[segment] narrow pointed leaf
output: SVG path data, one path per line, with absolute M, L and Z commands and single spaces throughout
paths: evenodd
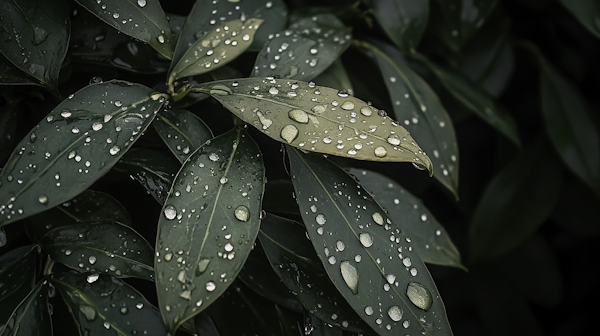
M 208 127 L 201 119 L 194 114 L 186 110 L 164 110 L 158 114 L 156 120 L 152 123 L 160 136 L 180 162 L 182 163 L 198 148 L 207 141 L 213 137 L 212 131 Z
M 47 233 L 42 240 L 43 247 L 52 259 L 80 272 L 106 273 L 116 277 L 136 277 L 152 281 L 154 277 L 153 265 L 153 249 L 141 235 L 129 227 L 117 222 L 107 221 L 100 222 L 87 222 L 58 227 Z
M 321 74 L 314 78 L 314 82 L 318 85 L 332 88 L 340 90 L 346 90 L 350 95 L 354 95 L 352 83 L 340 58 L 338 58 L 323 72 Z
M 68 46 L 70 27 L 69 6 L 67 1 L 63 0 L 52 1 L 38 0 L 7 0 L 2 2 L 2 16 L 0 16 L 0 38 L 3 42 L 0 46 L 0 52 L 13 64 L 28 75 L 32 76 L 51 88 L 57 86 L 58 77 Z
M 366 170 L 352 168 L 348 171 L 355 176 L 363 187 L 371 193 L 377 203 L 387 210 L 392 221 L 411 239 L 414 248 L 423 262 L 465 269 L 461 262 L 460 254 L 444 228 L 434 217 L 430 211 L 426 208 L 421 200 L 410 193 L 393 180 L 378 173 Z
M 141 85 L 118 81 L 112 81 L 85 87 L 62 102 L 45 118 L 27 134 L 14 151 L 0 174 L 0 226 L 35 214 L 67 201 L 86 189 L 109 170 L 146 129 L 165 101 L 161 94 L 153 94 L 151 89 Z
M 406 130 L 383 112 L 354 97 L 349 96 L 346 92 L 324 87 L 317 87 L 312 83 L 269 78 L 251 78 L 213 82 L 198 86 L 194 89 L 207 92 L 237 116 L 258 129 L 275 140 L 306 150 L 363 160 L 393 162 L 411 162 L 432 172 L 433 168 L 429 157 L 425 155 Z
M 285 78 L 306 81 L 311 80 L 330 66 L 345 50 L 349 46 L 351 41 L 350 28 L 345 27 L 341 21 L 331 14 L 321 14 L 312 17 L 303 19 L 291 26 L 285 31 L 277 33 L 263 48 L 259 54 L 254 66 L 253 76 L 257 77 L 264 76 L 278 76 Z
M 36 256 L 38 245 L 30 245 L 21 247 L 8 252 L 0 257 L 0 282 L 3 286 L 0 286 L 0 301 L 17 291 L 21 288 L 30 285 L 26 290 L 29 291 L 32 285 L 31 280 L 34 277 L 37 266 L 36 260 Z M 7 321 L 0 321 L 0 325 Z
M 414 334 L 433 335 L 452 335 L 443 304 L 432 278 L 407 237 L 402 231 L 394 226 L 385 212 L 355 180 L 340 168 L 319 155 L 313 154 L 306 155 L 288 146 L 292 177 L 301 213 L 313 246 L 333 283 L 356 312 L 380 335 Z
M 236 277 L 251 250 L 259 229 L 260 217 L 260 204 L 264 188 L 264 168 L 258 147 L 244 130 L 233 130 L 203 145 L 186 161 L 177 176 L 159 219 L 156 250 L 155 267 L 157 274 L 156 283 L 160 309 L 169 330 L 174 333 L 181 323 L 199 313 L 220 296 Z
M 112 27 L 127 35 L 150 44 L 153 48 L 166 58 L 172 59 L 175 43 L 166 15 L 162 9 L 158 0 L 104 0 L 100 2 L 96 0 L 75 0 L 82 6 Z
M 159 311 L 137 291 L 121 280 L 106 275 L 90 274 L 83 274 L 72 271 L 55 274 L 51 280 L 52 284 L 57 288 L 68 307 L 79 329 L 81 335 L 97 336 L 104 335 L 132 335 L 130 334 L 164 336 L 167 332 L 161 319 Z
M 373 10 L 377 20 L 391 40 L 397 45 L 399 49 L 406 53 L 413 53 L 420 41 L 422 35 L 427 25 L 429 13 L 429 1 L 395 0 L 369 0 L 365 3 Z
M 214 69 L 222 66 L 232 61 L 244 52 L 249 47 L 253 40 L 254 35 L 262 23 L 262 19 L 251 18 L 247 20 L 235 20 L 224 22 L 216 26 L 205 35 L 201 36 L 197 40 L 187 51 L 182 57 L 172 71 L 169 78 L 170 83 L 180 78 L 203 74 Z
M 598 38 L 600 38 L 600 2 L 593 0 L 580 0 L 576 1 L 568 0 L 559 0 L 561 4 L 567 8 L 579 21 L 582 25 Z
M 15 309 L 5 324 L 0 325 L 0 336 L 9 336 L 52 335 L 52 324 L 48 302 L 48 294 L 47 281 L 44 280 L 39 282 Z

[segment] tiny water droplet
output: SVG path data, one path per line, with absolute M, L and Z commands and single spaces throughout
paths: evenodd
M 146 0 L 138 0 L 137 2 L 138 6 L 142 8 L 146 6 L 147 2 Z
M 216 286 L 214 282 L 211 281 L 206 283 L 206 290 L 210 292 L 214 291 L 216 288 Z
M 162 44 L 165 42 L 164 36 L 163 35 L 159 35 L 157 38 L 158 42 Z
M 88 260 L 91 265 L 95 264 L 97 259 L 96 258 L 95 256 L 90 256 L 88 259 Z
M 48 197 L 46 195 L 42 195 L 38 197 L 38 201 L 42 204 L 47 204 L 48 202 Z
M 210 259 L 206 258 L 207 259 L 203 259 L 199 262 L 195 271 L 195 275 L 198 276 L 199 276 L 205 272 L 210 262 Z

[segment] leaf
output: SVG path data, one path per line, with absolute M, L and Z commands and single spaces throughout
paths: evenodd
M 126 283 L 116 278 L 105 275 L 92 274 L 88 275 L 72 271 L 56 273 L 51 280 L 52 284 L 59 290 L 63 299 L 67 305 L 79 329 L 81 335 L 125 335 L 129 334 L 146 335 L 165 335 L 167 332 L 157 309 L 150 304 L 140 293 Z
M 175 44 L 169 24 L 165 14 L 157 0 L 104 0 L 100 2 L 96 0 L 75 0 L 82 6 L 112 27 L 125 34 L 149 44 L 157 51 L 167 59 L 172 59 Z
M 487 186 L 471 219 L 469 234 L 471 260 L 478 261 L 497 257 L 513 249 L 539 228 L 552 212 L 558 198 L 563 177 L 562 169 L 553 154 L 545 143 L 539 139 L 527 149 L 498 172 Z
M 350 79 L 342 62 L 340 58 L 338 58 L 323 72 L 313 79 L 317 85 L 322 86 L 333 88 L 340 90 L 346 90 L 350 95 L 354 95 L 353 87 Z
M 219 297 L 231 283 L 242 267 L 251 250 L 259 229 L 260 217 L 260 204 L 264 188 L 264 168 L 258 147 L 244 130 L 232 130 L 203 145 L 184 163 L 176 178 L 159 220 L 156 249 L 155 268 L 157 275 L 156 282 L 159 304 L 163 318 L 172 334 L 186 320 L 197 314 Z
M 118 81 L 111 81 L 103 83 L 87 86 L 59 104 L 52 112 L 27 134 L 14 151 L 0 174 L 0 226 L 4 225 L 51 208 L 76 196 L 108 171 L 146 129 L 164 102 L 163 96 L 142 85 Z
M 350 33 L 350 28 L 345 27 L 341 21 L 331 14 L 320 14 L 309 18 L 305 18 L 297 22 L 284 31 L 276 34 L 264 46 L 257 58 L 252 75 L 256 77 L 265 76 L 278 76 L 285 78 L 306 81 L 312 80 L 331 65 L 345 50 L 350 44 L 352 40 Z
M 220 336 L 220 335 L 214 323 L 208 314 L 204 313 L 199 313 L 194 319 L 196 334 L 206 336 Z
M 597 1 L 591 0 L 583 0 L 575 1 L 563 0 L 559 0 L 561 4 L 567 8 L 578 20 L 585 28 L 597 37 L 600 38 L 600 5 Z
M 22 112 L 20 100 L 13 100 L 8 102 L 0 108 L 0 165 L 4 165 L 11 152 L 11 149 L 15 147 L 17 134 L 18 117 Z
M 0 48 L 0 52 L 14 65 L 27 74 L 34 77 L 52 89 L 56 87 L 60 70 L 67 51 L 70 29 L 69 7 L 67 1 L 59 0 L 50 2 L 45 0 L 8 0 L 3 2 L 0 20 L 0 38 L 3 42 Z
M 6 336 L 52 335 L 52 323 L 49 309 L 48 298 L 47 281 L 40 281 L 15 309 L 5 324 L 0 325 L 0 335 Z
M 152 264 L 154 251 L 145 239 L 135 231 L 129 227 L 120 223 L 111 221 L 102 221 L 100 222 L 87 222 L 58 227 L 47 233 L 42 240 L 42 244 L 45 250 L 53 260 L 60 262 L 73 269 L 82 272 L 106 273 L 118 277 L 136 277 L 151 281 L 154 279 Z
M 33 286 L 33 282 L 37 266 L 36 258 L 38 245 L 28 245 L 10 251 L 0 257 L 0 301 L 5 299 L 10 295 L 18 291 L 22 288 L 26 288 L 27 293 Z M 7 321 L 0 321 L 0 326 Z
M 425 81 L 409 68 L 400 52 L 387 44 L 376 42 L 372 45 L 363 42 L 361 46 L 371 51 L 381 71 L 391 99 L 393 103 L 394 115 L 422 147 L 424 152 L 434 155 L 429 157 L 432 161 L 434 177 L 457 197 L 458 193 L 458 148 L 454 129 L 451 119 L 434 92 Z
M 377 203 L 386 210 L 393 222 L 400 229 L 411 239 L 414 248 L 422 260 L 427 263 L 454 267 L 466 269 L 461 263 L 459 251 L 453 243 L 445 229 L 425 206 L 421 200 L 410 193 L 393 180 L 376 172 L 352 168 L 347 171 L 356 177 L 363 188 L 369 191 Z
M 336 327 L 351 331 L 369 333 L 371 328 L 367 326 L 338 292 L 327 276 L 308 239 L 306 231 L 302 224 L 277 216 L 267 214 L 261 224 L 260 240 L 273 269 L 289 289 L 309 312 L 323 321 Z
M 434 332 L 438 335 L 452 335 L 441 298 L 427 269 L 403 232 L 395 227 L 381 207 L 343 170 L 319 155 L 305 155 L 288 146 L 292 177 L 302 217 L 313 245 L 332 282 L 352 307 L 379 335 L 416 334 L 430 335 Z
M 429 68 L 447 90 L 459 101 L 466 107 L 487 123 L 505 136 L 515 144 L 520 147 L 520 141 L 516 123 L 510 114 L 495 102 L 487 93 L 459 74 L 443 68 L 426 59 L 424 56 L 418 55 L 417 58 Z
M 363 160 L 391 162 L 411 162 L 432 171 L 432 163 L 404 128 L 388 117 L 381 111 L 354 97 L 350 96 L 345 92 L 298 81 L 278 79 L 267 77 L 219 81 L 199 85 L 191 89 L 208 93 L 241 119 L 255 127 L 273 139 L 302 149 Z
M 263 19 L 257 19 L 253 18 L 246 20 L 236 20 L 228 21 L 216 26 L 206 34 L 198 37 L 197 41 L 192 45 L 182 57 L 172 71 L 169 77 L 169 83 L 173 83 L 177 79 L 190 76 L 199 75 L 220 67 L 232 61 L 241 54 L 249 47 L 253 40 L 254 35 L 262 23 Z
M 387 35 L 396 45 L 399 49 L 405 53 L 414 53 L 417 46 L 427 25 L 429 13 L 429 1 L 393 0 L 367 0 L 366 4 L 371 7 L 377 20 Z
M 164 110 L 158 114 L 156 119 L 153 124 L 158 133 L 165 143 L 182 164 L 191 154 L 194 151 L 207 141 L 214 137 L 212 132 L 204 122 L 193 113 L 186 110 Z
M 39 81 L 27 75 L 22 71 L 11 63 L 0 52 L 0 85 L 40 85 Z

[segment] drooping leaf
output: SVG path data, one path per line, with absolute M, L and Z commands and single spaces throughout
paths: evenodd
M 593 0 L 580 0 L 576 1 L 566 0 L 559 0 L 561 4 L 567 8 L 579 21 L 582 25 L 598 38 L 600 38 L 600 2 Z
M 354 97 L 350 96 L 346 92 L 324 87 L 318 87 L 312 83 L 266 77 L 219 81 L 199 85 L 191 89 L 208 93 L 241 119 L 255 127 L 273 139 L 302 149 L 363 160 L 391 162 L 411 162 L 432 172 L 433 167 L 429 158 L 422 151 L 405 129 L 381 111 Z
M 313 249 L 303 225 L 281 217 L 267 214 L 261 224 L 260 240 L 273 269 L 278 275 L 286 286 L 294 293 L 296 297 L 309 312 L 323 321 L 336 327 L 351 331 L 370 332 L 371 330 L 339 293 L 328 277 Z
M 413 53 L 420 41 L 422 35 L 427 25 L 429 13 L 429 1 L 395 0 L 382 0 L 384 1 L 366 0 L 367 5 L 373 9 L 375 16 L 387 35 L 396 45 L 402 51 L 406 53 Z
M 0 174 L 0 226 L 33 215 L 69 200 L 87 188 L 110 169 L 146 129 L 164 102 L 163 96 L 142 85 L 118 81 L 112 81 L 85 87 L 62 102 L 45 118 L 27 134 L 14 151 Z
M 386 209 L 394 224 L 410 238 L 414 248 L 423 262 L 434 264 L 457 267 L 464 269 L 460 259 L 460 254 L 444 228 L 424 205 L 422 201 L 410 193 L 393 180 L 378 173 L 366 170 L 352 168 L 347 171 L 356 177 L 363 188 L 369 191 L 379 205 Z
M 82 6 L 112 27 L 127 35 L 150 44 L 153 48 L 166 58 L 171 59 L 173 55 L 175 44 L 166 15 L 162 9 L 158 0 L 104 0 L 99 2 L 96 0 L 75 0 Z
M 341 21 L 331 14 L 320 14 L 309 18 L 305 18 L 297 22 L 284 31 L 276 34 L 264 46 L 257 58 L 252 75 L 256 77 L 267 76 L 279 76 L 283 78 L 305 81 L 310 81 L 330 66 L 345 50 L 351 42 L 350 28 L 345 27 Z
M 409 132 L 427 154 L 434 154 L 430 158 L 433 164 L 433 175 L 438 181 L 457 196 L 458 190 L 458 180 L 459 174 L 458 149 L 453 124 L 448 114 L 435 93 L 423 79 L 411 70 L 404 60 L 402 54 L 396 49 L 386 44 L 374 41 L 374 45 L 365 43 L 361 44 L 367 49 L 371 51 L 381 71 L 391 99 L 395 117 Z
M 99 222 L 86 222 L 58 227 L 48 232 L 43 238 L 42 245 L 52 259 L 80 272 L 106 273 L 118 277 L 136 277 L 152 281 L 154 277 L 153 265 L 153 250 L 146 240 L 139 234 L 129 227 L 120 223 L 111 221 L 103 221 Z
M 294 189 L 290 180 L 269 180 L 266 184 L 264 197 L 262 207 L 265 210 L 272 213 L 285 214 L 299 215 L 299 210 L 296 202 L 294 198 Z
M 350 79 L 342 62 L 340 58 L 338 58 L 323 72 L 314 78 L 314 82 L 318 85 L 332 88 L 340 90 L 346 90 L 350 95 L 354 95 L 353 87 Z
M 452 335 L 441 298 L 427 269 L 403 232 L 394 226 L 385 212 L 355 180 L 340 168 L 319 155 L 313 154 L 305 155 L 288 146 L 292 177 L 301 213 L 313 246 L 333 283 L 356 312 L 380 335 L 396 335 L 400 333 L 431 335 Z
M 0 257 L 0 302 L 10 295 L 17 291 L 22 287 L 26 287 L 26 292 L 30 291 L 33 285 L 32 281 L 37 270 L 36 256 L 38 245 L 28 245 L 10 251 Z M 7 321 L 0 320 L 0 325 L 4 324 Z
M 202 74 L 224 65 L 232 61 L 241 54 L 249 47 L 253 40 L 254 35 L 262 23 L 262 19 L 251 18 L 247 20 L 238 20 L 227 21 L 215 26 L 215 27 L 204 35 L 198 37 L 197 41 L 192 45 L 182 57 L 172 71 L 169 77 L 169 83 L 173 83 L 177 79 Z
M 153 124 L 158 133 L 165 143 L 182 164 L 197 148 L 213 137 L 212 131 L 208 127 L 201 119 L 194 114 L 186 110 L 164 110 L 158 114 L 156 119 Z
M 7 321 L 1 321 L 4 323 L 0 327 L 0 336 L 26 336 L 33 335 L 48 336 L 52 335 L 52 324 L 48 302 L 48 294 L 47 281 L 44 280 L 39 282 L 19 304 L 14 310 Z
M 260 204 L 264 188 L 264 168 L 258 147 L 244 130 L 232 130 L 203 145 L 188 159 L 176 177 L 159 219 L 156 250 L 155 267 L 157 274 L 156 283 L 160 309 L 169 330 L 173 333 L 185 321 L 203 310 L 222 294 L 239 272 L 250 252 L 259 229 L 260 217 Z
M 14 65 L 0 53 L 0 85 L 40 85 L 40 82 L 33 77 L 28 76 L 22 71 Z
M 0 46 L 0 52 L 14 65 L 27 74 L 34 77 L 49 87 L 56 88 L 59 72 L 67 51 L 70 31 L 70 23 L 68 2 L 64 0 L 51 1 L 39 0 L 8 0 L 2 2 L 2 16 L 0 16 L 0 38 L 3 42 Z
M 562 168 L 553 153 L 543 141 L 538 139 L 530 147 L 499 171 L 486 188 L 471 219 L 469 237 L 471 259 L 478 261 L 497 257 L 511 250 L 522 242 L 540 227 L 549 216 L 558 198 L 563 176 Z
M 121 280 L 106 275 L 90 274 L 83 274 L 72 271 L 57 273 L 51 279 L 52 284 L 58 289 L 67 305 L 82 335 L 132 335 L 130 334 L 164 336 L 167 332 L 161 319 L 159 311 L 146 300 L 143 295 Z

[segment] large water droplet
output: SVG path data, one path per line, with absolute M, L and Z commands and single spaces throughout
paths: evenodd
M 373 245 L 373 240 L 372 236 L 368 233 L 360 233 L 359 235 L 359 239 L 361 243 L 364 247 L 369 247 Z
M 211 282 L 207 282 L 206 286 L 206 290 L 210 292 L 214 291 L 216 288 L 216 286 L 214 282 L 210 281 Z
M 379 212 L 375 212 L 372 214 L 372 218 L 378 225 L 382 225 L 384 224 L 384 220 L 382 216 Z
M 88 259 L 88 260 L 91 265 L 95 264 L 97 259 L 96 258 L 95 256 L 90 256 Z
M 120 149 L 118 146 L 113 146 L 109 151 L 109 152 L 111 155 L 115 155 L 119 153 Z
M 406 294 L 409 299 L 414 305 L 423 310 L 427 311 L 431 307 L 433 300 L 430 291 L 423 285 L 417 282 L 410 282 L 407 287 Z
M 92 283 L 93 283 L 98 280 L 99 276 L 99 274 L 95 273 L 93 274 L 91 274 L 87 276 L 87 282 L 91 284 Z
M 164 214 L 167 219 L 172 220 L 176 218 L 177 212 L 176 208 L 172 205 L 167 205 L 164 210 Z
M 309 118 L 308 117 L 307 113 L 305 111 L 297 109 L 296 109 L 289 111 L 289 118 L 299 123 L 305 124 L 308 123 Z
M 380 157 L 385 157 L 387 154 L 387 150 L 382 146 L 378 146 L 380 147 L 376 147 L 374 151 L 375 156 Z
M 97 313 L 95 309 L 95 308 L 92 307 L 87 305 L 80 305 L 79 308 L 80 312 L 85 316 L 86 320 L 91 321 L 95 320 Z
M 289 144 L 290 144 L 297 138 L 299 130 L 293 125 L 286 125 L 281 131 L 281 137 Z
M 348 261 L 342 261 L 340 264 L 340 268 L 342 276 L 348 287 L 349 287 L 353 294 L 358 294 L 358 285 L 359 277 L 358 272 L 355 266 Z
M 366 308 L 365 306 L 365 313 L 370 316 L 371 315 L 372 315 L 374 311 L 372 307 L 371 306 L 367 306 Z
M 206 258 L 207 259 L 204 259 L 199 262 L 198 263 L 195 273 L 196 276 L 199 276 L 205 272 L 210 262 L 210 259 Z
M 394 321 L 397 322 L 401 320 L 403 315 L 403 310 L 397 306 L 391 306 L 388 310 L 387 312 L 389 317 Z
M 318 224 L 321 225 L 325 224 L 326 222 L 326 216 L 325 218 L 324 214 L 318 214 L 315 219 Z
M 146 0 L 138 0 L 137 2 L 138 6 L 142 8 L 146 6 L 147 2 Z
M 244 222 L 248 221 L 248 220 L 250 216 L 250 212 L 248 208 L 246 206 L 240 205 L 234 210 L 234 214 L 237 220 Z
M 353 110 L 355 105 L 354 104 L 354 103 L 350 101 L 345 101 L 341 106 L 342 109 L 347 110 Z

